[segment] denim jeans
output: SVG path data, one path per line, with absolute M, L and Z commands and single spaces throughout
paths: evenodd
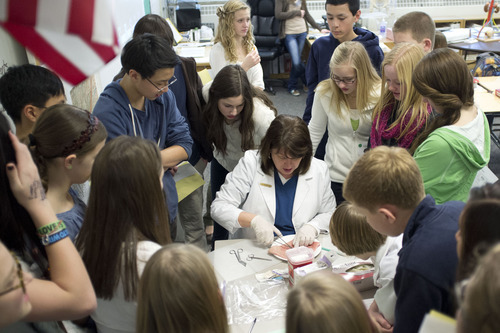
M 306 32 L 298 34 L 287 34 L 285 38 L 285 44 L 287 49 L 290 54 L 292 62 L 292 66 L 290 76 L 288 83 L 288 90 L 290 91 L 297 88 L 297 82 L 300 77 L 304 84 L 306 84 L 305 77 L 305 67 L 302 61 L 301 56 L 304 46 L 305 41 L 307 34 Z

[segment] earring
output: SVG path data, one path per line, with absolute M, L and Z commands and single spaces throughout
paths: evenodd
M 72 168 L 72 165 L 68 165 L 67 168 L 69 170 L 73 169 Z

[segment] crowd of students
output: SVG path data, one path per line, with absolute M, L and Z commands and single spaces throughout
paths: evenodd
M 433 309 L 457 318 L 457 332 L 491 332 L 500 330 L 498 299 L 500 291 L 499 241 L 500 182 L 473 188 L 477 173 L 488 165 L 490 150 L 489 127 L 485 115 L 474 103 L 473 79 L 464 60 L 452 50 L 434 47 L 435 31 L 433 20 L 423 12 L 410 12 L 394 22 L 395 47 L 384 56 L 374 33 L 354 26 L 361 14 L 358 0 L 327 0 L 325 7 L 330 34 L 314 42 L 306 65 L 295 58 L 289 91 L 296 96 L 298 77 L 309 87 L 303 119 L 280 113 L 265 93 L 260 58 L 254 44 L 249 6 L 239 0 L 230 0 L 218 9 L 219 25 L 210 59 L 213 80 L 202 87 L 193 58 L 180 58 L 174 53 L 172 32 L 161 16 L 147 15 L 139 21 L 121 56 L 122 70 L 104 89 L 92 112 L 65 104 L 64 88 L 57 75 L 42 67 L 32 65 L 12 66 L 0 80 L 0 100 L 7 113 L 0 115 L 0 176 L 2 209 L 0 215 L 0 330 L 7 332 L 64 332 L 70 321 L 98 332 L 229 332 L 226 310 L 213 268 L 205 254 L 210 247 L 210 224 L 205 224 L 202 212 L 205 202 L 214 227 L 213 241 L 234 238 L 250 238 L 268 247 L 277 235 L 295 235 L 293 246 L 310 245 L 322 230 L 329 231 L 333 243 L 341 252 L 374 262 L 375 298 L 367 310 L 354 286 L 330 272 L 312 273 L 295 286 L 287 297 L 286 332 L 417 332 L 425 315 Z M 305 0 L 299 1 L 276 1 L 276 15 L 282 17 L 281 32 L 291 53 L 298 50 L 310 19 Z M 211 190 L 205 201 L 199 189 L 179 203 L 173 177 L 178 163 L 187 159 L 201 173 L 211 161 Z M 176 218 L 185 231 L 185 244 L 171 244 L 176 236 Z

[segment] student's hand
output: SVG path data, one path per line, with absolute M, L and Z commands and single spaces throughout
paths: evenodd
M 13 162 L 7 163 L 6 170 L 12 192 L 18 203 L 29 211 L 35 205 L 46 199 L 45 192 L 41 182 L 38 170 L 26 145 L 22 144 L 14 134 L 9 131 L 9 136 L 16 155 L 17 165 Z
M 250 224 L 251 228 L 255 231 L 257 242 L 265 246 L 269 247 L 273 243 L 274 239 L 274 233 L 277 235 L 282 236 L 281 232 L 270 222 L 260 215 L 256 215 L 251 221 Z
M 254 49 L 246 56 L 241 65 L 241 66 L 246 72 L 251 68 L 256 65 L 260 63 L 261 60 L 257 50 L 255 49 Z
M 379 311 L 378 305 L 377 305 L 376 301 L 373 301 L 368 310 L 368 313 L 375 323 L 378 329 L 381 333 L 392 333 L 393 331 L 393 325 L 391 325 Z
M 178 168 L 177 166 L 174 166 L 168 169 L 168 171 L 172 174 L 170 175 L 175 176 L 176 172 L 177 172 Z
M 321 32 L 323 34 L 329 34 L 330 32 L 330 30 L 328 29 L 321 29 L 320 33 Z
M 300 10 L 301 14 L 301 18 L 303 18 L 305 14 L 305 10 Z
M 311 225 L 307 224 L 305 224 L 302 228 L 301 227 L 297 233 L 293 241 L 293 243 L 294 247 L 303 246 L 307 246 L 312 244 L 317 235 L 317 231 L 316 228 Z

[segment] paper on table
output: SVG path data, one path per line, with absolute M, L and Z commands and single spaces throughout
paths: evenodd
M 205 182 L 201 176 L 193 166 L 189 162 L 185 161 L 177 165 L 178 168 L 173 180 L 176 182 L 176 187 L 178 195 L 178 199 L 179 203 L 182 200 L 201 186 L 203 186 Z
M 198 72 L 198 76 L 199 75 L 203 85 L 205 85 L 209 82 L 213 80 L 212 79 L 209 71 L 206 68 Z
M 419 333 L 430 333 L 434 332 L 447 333 L 452 333 L 456 332 L 456 323 L 455 319 L 454 319 L 434 310 L 430 310 L 432 311 L 425 316 L 419 331 Z
M 200 58 L 205 56 L 205 48 L 203 47 L 180 47 L 179 49 L 178 47 L 179 56 L 188 57 Z
M 209 253 L 208 256 L 214 267 L 214 269 L 219 276 L 227 282 L 247 277 L 252 277 L 257 273 L 263 272 L 281 265 L 286 267 L 283 262 L 274 257 L 267 254 L 267 248 L 263 248 L 256 245 L 254 241 L 250 239 L 242 239 L 233 243 L 229 246 L 224 246 Z M 247 262 L 246 266 L 241 265 L 237 260 L 234 254 L 228 253 L 232 249 L 240 249 L 238 248 L 244 249 L 240 257 Z M 271 261 L 261 260 L 257 260 L 247 261 L 246 259 L 249 254 L 253 254 L 257 257 L 263 257 L 271 259 Z

